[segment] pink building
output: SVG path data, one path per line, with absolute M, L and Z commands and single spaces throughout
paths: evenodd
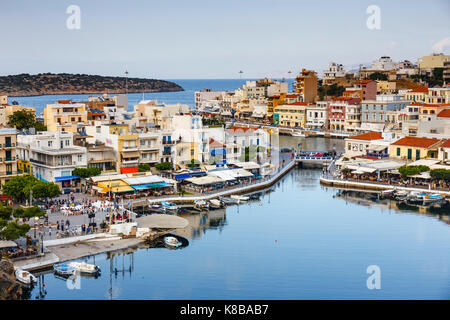
M 333 131 L 345 131 L 346 115 L 348 105 L 356 105 L 360 103 L 360 99 L 351 97 L 338 97 L 328 104 L 328 111 L 329 129 Z
M 377 82 L 372 80 L 359 80 L 357 81 L 356 82 L 356 87 L 362 90 L 362 100 L 376 100 L 377 90 Z

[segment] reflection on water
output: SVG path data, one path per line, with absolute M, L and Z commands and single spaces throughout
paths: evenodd
M 344 200 L 348 203 L 352 203 L 363 206 L 380 208 L 382 211 L 387 210 L 396 213 L 411 213 L 428 215 L 436 218 L 450 225 L 450 203 L 446 202 L 435 206 L 421 206 L 411 205 L 400 201 L 388 199 L 379 199 L 379 192 L 366 190 L 362 191 L 356 190 L 350 190 L 336 189 L 335 197 Z

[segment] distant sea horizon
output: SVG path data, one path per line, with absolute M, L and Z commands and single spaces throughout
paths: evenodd
M 248 81 L 253 80 L 258 80 L 255 78 L 241 78 L 237 79 L 160 79 L 174 82 L 182 87 L 185 91 L 167 92 L 128 93 L 128 110 L 132 111 L 134 105 L 138 104 L 141 100 L 156 100 L 161 103 L 172 104 L 180 103 L 189 105 L 192 109 L 195 107 L 195 92 L 204 89 L 231 91 L 235 90 L 243 85 Z M 60 100 L 71 100 L 75 102 L 87 101 L 89 97 L 101 95 L 104 93 L 100 92 L 99 93 L 81 94 L 65 94 L 47 95 L 20 97 L 16 97 L 12 96 L 8 97 L 9 103 L 16 101 L 21 105 L 35 108 L 37 117 L 41 115 L 46 105 L 54 103 Z M 288 78 L 284 80 L 289 83 L 289 90 L 292 89 L 293 78 Z M 117 95 L 115 94 L 108 94 L 111 96 Z M 283 79 L 273 79 L 280 81 Z

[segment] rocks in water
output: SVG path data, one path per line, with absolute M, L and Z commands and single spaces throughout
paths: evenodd
M 14 266 L 12 262 L 8 260 L 0 260 L 0 300 L 20 300 L 22 297 L 22 288 L 20 284 L 16 280 L 14 274 Z

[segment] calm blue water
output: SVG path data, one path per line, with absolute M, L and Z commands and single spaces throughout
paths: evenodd
M 176 80 L 168 80 L 176 83 L 185 89 L 185 91 L 177 92 L 169 92 L 147 93 L 144 94 L 145 99 L 152 100 L 156 100 L 169 104 L 182 103 L 194 107 L 195 105 L 195 100 L 194 93 L 204 88 L 216 90 L 234 90 L 242 86 L 248 80 L 256 80 L 254 79 L 214 79 Z M 28 97 L 9 97 L 10 104 L 15 99 L 20 105 L 35 107 L 38 116 L 42 113 L 44 108 L 48 104 L 54 103 L 58 100 L 71 99 L 75 102 L 78 101 L 87 101 L 88 97 L 94 94 L 77 94 L 75 95 L 48 95 Z M 143 94 L 141 93 L 129 93 L 129 110 L 132 110 L 133 106 L 142 100 Z M 292 79 L 285 80 L 290 84 L 290 88 L 292 88 Z
M 435 216 L 391 209 L 383 205 L 337 197 L 337 189 L 322 187 L 319 183 L 320 170 L 296 168 L 275 185 L 275 191 L 266 194 L 258 201 L 204 214 L 185 215 L 190 223 L 189 231 L 178 233 L 189 240 L 189 246 L 178 250 L 162 248 L 143 248 L 127 254 L 119 254 L 111 260 L 109 254 L 98 254 L 95 261 L 103 271 L 99 279 L 81 278 L 81 289 L 68 290 L 64 281 L 57 279 L 51 274 L 44 275 L 47 292 L 46 299 L 332 299 L 450 299 L 450 228 L 448 215 Z M 366 284 L 368 276 L 366 270 L 369 265 L 378 265 L 381 270 L 381 290 L 368 290 Z M 307 138 L 305 144 L 310 149 L 322 150 L 336 145 L 341 148 L 343 140 L 330 140 Z M 283 142 L 284 146 L 296 144 L 298 138 L 288 137 Z M 120 271 L 110 273 L 110 263 Z M 127 269 L 132 265 L 132 271 L 120 272 L 122 268 Z M 35 299 L 38 291 L 34 289 L 31 299 Z

